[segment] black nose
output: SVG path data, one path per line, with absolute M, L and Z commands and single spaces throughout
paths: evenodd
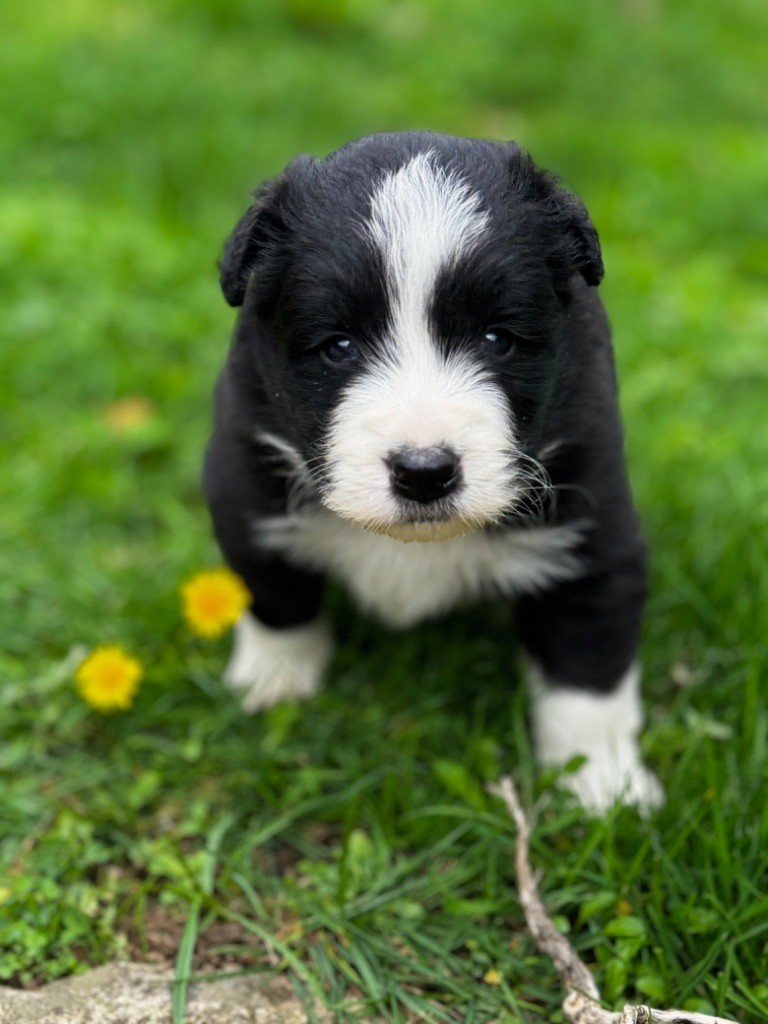
M 389 461 L 393 493 L 397 496 L 426 504 L 448 495 L 456 489 L 460 479 L 460 462 L 458 457 L 448 449 L 435 447 L 422 449 L 407 449 L 391 457 Z

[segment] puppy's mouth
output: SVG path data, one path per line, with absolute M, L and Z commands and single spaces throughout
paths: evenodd
M 400 501 L 397 517 L 383 519 L 360 519 L 343 516 L 367 531 L 404 542 L 428 543 L 446 541 L 480 529 L 488 523 L 470 519 L 460 514 L 451 500 L 430 503 L 428 507 L 412 501 Z
M 474 527 L 459 512 L 464 479 L 461 457 L 446 444 L 423 448 L 407 446 L 396 450 L 383 460 L 389 475 L 389 510 L 385 520 L 365 524 L 365 528 L 405 542 L 430 542 L 447 540 L 468 532 Z

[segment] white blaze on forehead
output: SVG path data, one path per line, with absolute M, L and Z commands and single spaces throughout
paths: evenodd
M 419 154 L 398 170 L 387 175 L 372 197 L 370 218 L 366 226 L 370 239 L 383 256 L 390 297 L 390 329 L 398 348 L 408 350 L 428 342 L 428 309 L 438 274 L 474 248 L 488 224 L 488 214 L 482 210 L 480 198 L 456 173 L 447 171 L 434 163 L 432 152 Z
M 383 257 L 390 313 L 379 353 L 343 393 L 332 417 L 326 448 L 329 486 L 323 496 L 325 504 L 343 517 L 404 539 L 427 539 L 461 531 L 452 527 L 397 530 L 403 507 L 392 493 L 386 461 L 397 450 L 447 445 L 460 457 L 463 485 L 452 498 L 456 521 L 466 529 L 495 520 L 509 505 L 516 491 L 512 461 L 516 446 L 506 397 L 484 366 L 468 352 L 445 354 L 430 329 L 429 312 L 439 274 L 476 246 L 489 222 L 478 195 L 455 173 L 436 166 L 431 153 L 423 153 L 383 179 L 372 196 L 370 216 L 364 227 L 368 240 Z

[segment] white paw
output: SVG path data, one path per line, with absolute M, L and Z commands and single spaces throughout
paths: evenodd
M 245 613 L 235 626 L 235 640 L 232 654 L 223 676 L 224 684 L 243 697 L 241 706 L 246 713 L 251 714 L 284 701 L 297 701 L 312 697 L 319 690 L 323 675 L 332 655 L 333 646 L 330 631 L 325 621 L 319 620 L 309 625 L 278 630 L 267 627 L 260 623 L 249 613 Z
M 665 798 L 664 789 L 655 775 L 640 763 L 639 757 L 633 758 L 633 764 L 620 764 L 621 759 L 614 758 L 609 751 L 592 751 L 585 763 L 573 773 L 561 776 L 559 784 L 573 794 L 584 809 L 593 816 L 602 816 L 616 803 L 637 807 L 641 814 L 646 815 L 663 805 Z
M 586 811 L 594 815 L 603 814 L 617 802 L 638 807 L 641 813 L 647 814 L 664 803 L 664 790 L 657 778 L 642 763 L 637 739 L 642 722 L 639 694 L 639 671 L 634 666 L 608 695 L 599 695 L 547 684 L 535 667 L 528 670 L 532 696 L 532 716 L 533 736 L 538 762 L 544 766 L 562 767 L 578 755 L 586 757 L 585 763 L 574 772 L 561 777 L 560 784 L 574 794 Z

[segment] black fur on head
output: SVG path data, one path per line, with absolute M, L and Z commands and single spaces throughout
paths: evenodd
M 584 205 L 578 197 L 563 188 L 555 176 L 536 167 L 530 155 L 515 143 L 506 144 L 462 139 L 463 144 L 477 142 L 482 148 L 493 147 L 497 157 L 508 154 L 508 183 L 512 202 L 532 202 L 549 222 L 548 229 L 556 241 L 548 262 L 558 279 L 577 271 L 590 286 L 597 286 L 601 282 L 604 271 L 598 235 Z M 292 185 L 301 184 L 320 161 L 311 156 L 303 155 L 294 158 L 280 175 L 261 184 L 254 192 L 254 201 L 239 220 L 225 244 L 219 265 L 221 289 L 227 302 L 234 307 L 241 307 L 250 276 L 264 249 L 285 239 L 289 229 Z M 375 150 L 377 140 L 398 139 L 407 144 L 407 140 L 422 139 L 430 147 L 449 138 L 424 132 L 412 132 L 394 136 L 373 136 L 348 145 L 327 157 L 325 163 L 341 162 L 345 153 L 354 154 L 357 148 L 367 143 Z

